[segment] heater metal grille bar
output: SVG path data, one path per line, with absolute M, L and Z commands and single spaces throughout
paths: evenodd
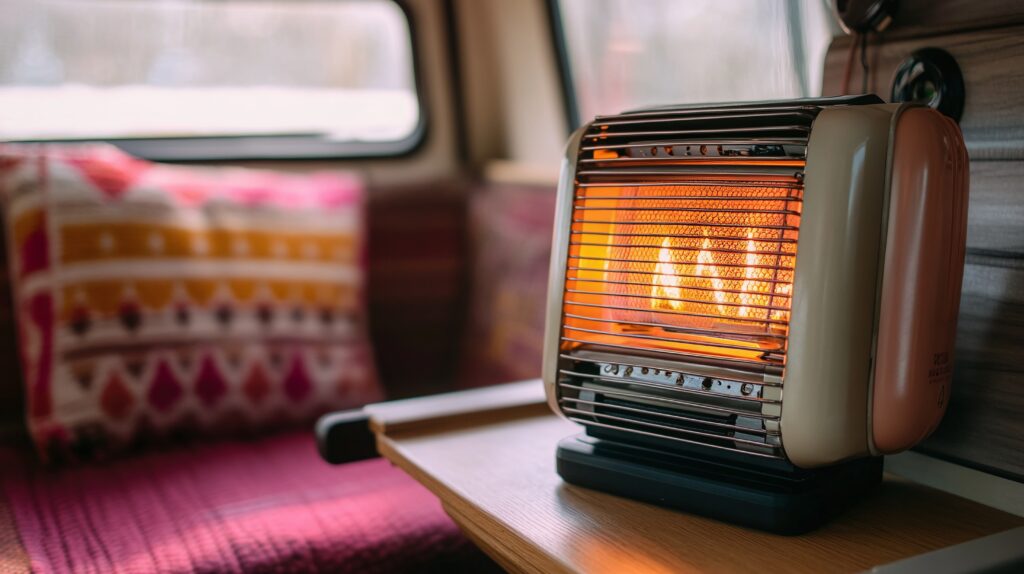
M 565 332 L 571 332 L 624 337 L 634 339 L 667 343 L 675 343 L 678 339 L 668 337 L 661 337 L 623 332 L 619 332 L 597 329 L 592 329 L 573 326 L 566 326 Z M 729 349 L 745 351 L 752 351 L 763 355 L 770 352 L 780 355 L 785 354 L 776 347 L 767 349 L 755 344 L 750 345 L 723 343 L 715 341 L 704 341 L 699 344 L 703 346 L 720 349 Z M 690 334 L 686 331 L 676 331 L 685 334 Z M 717 336 L 724 336 L 724 333 L 718 333 Z M 774 362 L 781 359 L 775 358 Z
M 768 420 L 778 420 L 779 416 L 771 416 L 751 413 L 740 409 L 724 407 L 701 402 L 697 400 L 685 400 L 616 389 L 589 387 L 574 385 L 567 383 L 559 383 L 560 388 L 577 392 L 582 391 L 591 391 L 600 396 L 609 396 L 630 399 L 637 399 L 644 402 L 649 402 L 671 406 L 679 406 L 695 408 L 704 411 L 718 412 L 728 415 L 750 416 Z M 560 400 L 575 400 L 570 398 L 564 398 Z
M 741 196 L 737 197 L 680 195 L 650 195 L 639 197 L 604 196 L 578 195 L 574 198 L 578 201 L 587 200 L 643 201 L 656 200 L 674 200 L 697 201 L 722 202 L 738 201 L 747 202 L 767 202 L 771 201 L 778 202 L 780 198 L 771 197 Z M 791 202 L 802 202 L 802 198 L 792 197 L 787 197 L 784 201 Z
M 666 439 L 690 445 L 707 447 L 747 455 L 773 459 L 784 459 L 780 449 L 775 449 L 770 453 L 759 452 L 730 447 L 707 441 L 688 439 L 662 432 L 654 432 L 641 430 L 620 424 L 609 424 L 581 418 L 577 416 L 566 416 L 570 420 L 583 425 L 602 428 L 660 439 Z
M 645 109 L 626 112 L 616 115 L 597 115 L 593 123 L 599 124 L 607 120 L 612 120 L 624 117 L 637 117 L 656 116 L 660 117 L 676 115 L 696 115 L 725 112 L 737 112 L 741 113 L 760 112 L 801 111 L 817 112 L 823 104 L 819 101 L 805 102 L 761 102 L 752 104 L 738 103 L 713 106 L 659 106 Z M 853 103 L 851 100 L 842 103 Z
M 631 312 L 638 311 L 645 311 L 645 309 L 638 307 L 607 305 L 567 300 L 565 301 L 576 307 L 596 308 L 613 311 Z M 714 319 L 718 315 L 696 313 L 668 310 L 659 310 L 652 313 L 659 315 L 677 315 L 681 316 L 708 319 Z M 738 323 L 750 323 L 754 324 L 765 323 L 784 326 L 788 324 L 786 321 L 778 320 L 768 320 L 739 318 L 735 321 Z
M 569 274 L 567 280 L 579 282 L 592 283 L 599 283 L 615 285 L 629 285 L 650 286 L 653 279 L 639 282 L 635 281 L 620 281 L 597 279 L 583 278 Z M 682 292 L 688 291 L 709 292 L 715 292 L 735 294 L 742 294 L 748 292 L 742 289 L 732 289 L 728 288 L 716 289 L 694 286 L 680 287 Z M 789 294 L 778 293 L 774 297 L 785 299 L 792 298 Z M 778 307 L 778 309 L 788 309 L 788 307 Z M 686 276 L 676 276 L 680 278 Z M 652 277 L 654 275 L 646 274 Z
M 808 126 L 796 125 L 787 125 L 783 126 L 754 127 L 746 128 L 722 128 L 688 129 L 648 130 L 622 132 L 608 131 L 587 132 L 583 138 L 592 142 L 603 141 L 611 138 L 622 137 L 638 138 L 649 137 L 670 137 L 690 135 L 729 134 L 756 134 L 777 133 L 806 134 L 811 130 Z
M 581 211 L 646 212 L 665 211 L 681 213 L 686 213 L 690 212 L 719 214 L 728 213 L 757 215 L 758 214 L 793 215 L 799 216 L 800 212 L 795 210 L 767 209 L 756 209 L 701 207 L 663 206 L 652 206 L 638 207 L 629 205 L 612 207 L 606 206 L 587 206 L 585 200 L 576 203 L 583 203 L 574 208 L 577 212 Z M 715 225 L 704 224 L 711 227 Z M 639 198 L 649 200 L 651 198 Z
M 587 170 L 577 170 L 577 177 L 586 182 L 589 177 L 620 177 L 624 176 L 637 177 L 676 177 L 692 179 L 697 174 L 704 176 L 767 178 L 776 177 L 781 180 L 787 179 L 796 179 L 795 174 L 801 172 L 795 171 L 792 166 L 773 167 L 755 165 L 748 167 L 738 163 L 730 169 L 723 169 L 713 166 L 691 165 L 674 166 L 670 164 L 660 169 L 628 169 L 618 166 L 607 166 L 613 173 L 593 167 Z M 705 185 L 713 183 L 714 179 L 709 178 L 704 181 Z
M 658 147 L 671 146 L 698 146 L 702 145 L 709 146 L 755 146 L 776 145 L 805 146 L 806 142 L 801 138 L 759 138 L 737 139 L 691 139 L 655 140 L 638 143 L 603 145 L 582 145 L 580 151 L 589 151 L 638 147 L 638 148 L 654 146 Z
M 764 371 L 766 367 L 779 365 L 760 359 L 754 359 L 734 358 L 726 356 L 717 356 L 709 352 L 702 353 L 681 351 L 673 349 L 656 349 L 659 353 L 674 357 L 686 359 L 692 362 L 703 362 L 710 365 L 716 364 L 725 366 L 751 369 L 753 372 Z M 594 343 L 592 338 L 588 339 L 563 335 L 562 341 L 568 343 L 576 343 L 582 345 L 589 344 L 597 349 L 605 348 L 615 350 L 635 351 L 639 346 L 634 342 L 628 341 L 620 343 L 610 343 L 606 342 Z
M 792 251 L 788 252 L 784 251 L 765 251 L 754 249 L 720 248 L 706 248 L 698 246 L 684 246 L 668 245 L 663 248 L 672 251 L 677 251 L 719 253 L 746 254 L 761 256 L 790 256 L 794 255 Z M 570 241 L 569 245 L 609 247 L 617 248 L 646 247 L 661 247 L 660 245 L 647 243 L 630 243 L 592 242 Z M 734 237 L 723 240 L 735 242 L 744 238 Z M 751 237 L 750 240 L 759 242 L 763 242 L 766 240 Z M 586 234 L 595 235 L 593 232 L 582 232 Z M 613 235 L 608 235 L 608 237 L 613 237 Z M 637 234 L 632 237 L 638 237 Z
M 658 275 L 664 277 L 701 277 L 696 275 L 676 274 L 654 274 L 642 271 L 622 271 L 622 275 L 635 275 L 640 274 L 650 276 Z M 589 271 L 602 270 L 599 268 L 587 267 L 569 266 L 566 271 Z M 762 283 L 774 284 L 781 283 L 785 284 L 789 282 L 776 279 L 758 279 L 757 282 Z M 579 278 L 576 276 L 570 276 L 567 278 L 574 279 Z M 649 285 L 650 283 L 646 282 L 642 285 Z M 589 281 L 592 279 L 581 279 Z
M 676 327 L 665 323 L 630 321 L 628 324 L 640 327 L 659 327 L 687 333 L 711 335 L 723 335 L 748 336 L 748 334 L 741 331 L 727 331 L 711 329 L 705 329 Z M 618 320 L 601 318 L 588 315 L 580 315 L 567 313 L 566 317 L 606 323 L 613 322 L 618 322 Z M 765 334 L 758 336 L 782 340 L 786 340 L 789 336 L 778 334 Z
M 716 306 L 745 308 L 752 309 L 760 309 L 772 311 L 784 311 L 788 310 L 788 306 L 777 306 L 727 302 L 715 303 Z M 567 288 L 566 293 L 589 295 L 612 295 L 618 297 L 632 297 L 646 299 L 652 298 L 648 295 L 615 294 L 608 291 L 593 291 Z M 678 296 L 674 297 L 659 296 L 657 300 L 672 303 L 691 303 L 703 305 L 707 302 L 702 299 L 689 299 Z M 626 320 L 623 316 L 615 319 Z M 720 293 L 725 293 L 725 290 L 719 290 Z M 680 292 L 686 288 L 680 287 Z M 723 317 L 722 314 L 713 316 Z M 657 313 L 657 308 L 653 312 Z
M 718 440 L 728 440 L 737 444 L 762 447 L 765 443 L 752 440 L 733 437 L 729 438 L 722 435 L 676 426 L 672 426 L 666 423 L 662 424 L 615 415 L 603 413 L 587 411 L 571 407 L 563 407 L 563 411 L 567 413 L 592 417 L 600 421 L 613 421 L 635 425 L 683 434 Z
M 797 231 L 800 227 L 793 225 L 780 225 L 736 224 L 724 222 L 715 225 L 716 228 L 740 228 L 753 230 L 764 229 L 772 229 L 782 231 Z M 571 223 L 578 224 L 603 224 L 621 226 L 651 226 L 651 223 L 644 221 L 621 221 L 605 220 L 573 219 Z M 700 222 L 691 221 L 670 221 L 657 224 L 662 227 L 708 227 Z M 706 236 L 710 239 L 711 235 Z
M 668 181 L 625 181 L 615 182 L 609 181 L 594 183 L 578 182 L 576 188 L 582 190 L 593 188 L 606 188 L 629 187 L 639 188 L 646 187 L 664 187 L 669 186 L 682 188 L 691 187 L 705 187 L 709 184 L 707 180 L 695 180 L 691 178 Z M 788 189 L 792 187 L 792 182 L 779 180 L 777 181 L 757 181 L 756 187 L 766 189 Z M 713 181 L 716 187 L 734 187 L 747 188 L 751 187 L 751 182 L 717 179 Z M 800 198 L 792 198 L 797 202 Z
M 685 155 L 681 156 L 675 154 L 675 148 L 671 154 L 666 153 L 665 147 L 660 148 L 664 155 L 658 154 L 659 146 L 650 146 L 650 155 L 642 155 L 638 157 L 618 157 L 581 160 L 577 163 L 593 168 L 593 166 L 614 167 L 634 165 L 659 166 L 676 165 L 680 166 L 693 165 L 721 166 L 728 159 L 736 156 L 721 155 L 722 150 L 717 150 L 719 154 L 702 157 Z M 800 162 L 787 156 L 749 156 L 744 156 L 748 166 L 753 167 L 762 166 L 774 170 L 781 166 L 772 164 L 785 164 L 781 167 L 801 167 Z M 708 146 L 700 146 L 704 149 Z
M 699 122 L 730 120 L 756 120 L 763 121 L 769 118 L 792 118 L 796 116 L 804 116 L 811 119 L 816 115 L 816 111 L 803 108 L 791 108 L 787 109 L 781 109 L 763 110 L 756 113 L 749 113 L 749 110 L 743 110 L 739 113 L 732 111 L 705 110 L 697 113 L 670 113 L 660 114 L 654 117 L 631 114 L 625 114 L 614 117 L 608 117 L 594 122 L 593 127 L 602 132 L 608 127 L 621 125 L 656 124 L 682 122 Z
M 733 424 L 717 422 L 703 419 L 632 407 L 606 402 L 591 401 L 575 398 L 563 398 L 560 403 L 576 409 L 598 407 L 609 410 L 632 414 L 652 414 L 670 421 L 674 421 L 730 431 L 738 431 L 745 434 L 751 434 L 761 436 L 767 436 L 768 432 L 764 430 L 748 428 Z M 694 434 L 704 434 L 697 431 L 683 430 L 683 432 Z M 750 444 L 760 445 L 759 443 L 750 440 Z M 580 414 L 587 414 L 594 411 L 584 411 Z
M 585 261 L 600 261 L 614 263 L 625 263 L 660 264 L 661 260 L 658 258 L 636 259 L 578 256 L 571 253 L 568 258 Z M 775 270 L 778 271 L 793 271 L 793 267 L 775 265 L 757 264 L 727 263 L 714 263 L 715 268 L 734 268 L 743 270 L 750 269 Z M 687 276 L 708 278 L 708 275 L 679 273 L 663 274 L 656 272 L 652 274 L 663 277 L 666 276 L 676 276 L 687 277 Z M 733 279 L 733 277 L 722 274 L 713 278 L 721 280 Z M 663 299 L 659 296 L 647 295 L 646 297 L 654 299 Z M 691 262 L 687 261 L 686 264 L 697 265 L 701 262 Z M 651 248 L 652 246 L 645 246 L 645 248 Z M 621 270 L 615 270 L 617 274 Z M 759 280 L 762 278 L 758 277 L 755 279 Z M 676 264 L 672 267 L 678 267 Z

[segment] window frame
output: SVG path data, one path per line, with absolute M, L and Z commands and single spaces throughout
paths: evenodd
M 561 89 L 563 107 L 568 128 L 567 137 L 582 125 L 582 121 L 568 49 L 563 20 L 558 0 L 546 0 L 548 10 L 550 33 Z
M 389 141 L 357 141 L 329 140 L 324 134 L 250 135 L 219 135 L 183 137 L 35 138 L 0 139 L 0 143 L 109 144 L 129 154 L 147 160 L 171 163 L 187 163 L 251 161 L 351 160 L 408 157 L 418 151 L 427 139 L 429 122 L 427 102 L 422 78 L 423 54 L 419 48 L 415 17 L 406 0 L 388 0 L 399 8 L 408 28 L 413 84 L 418 110 L 416 126 L 404 139 Z

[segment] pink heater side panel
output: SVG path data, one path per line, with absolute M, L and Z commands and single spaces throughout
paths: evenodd
M 968 195 L 968 160 L 962 136 L 956 123 L 932 109 L 915 108 L 904 111 L 897 119 L 894 141 L 891 189 L 872 400 L 872 441 L 877 451 L 884 454 L 906 450 L 928 436 L 938 426 L 948 403 L 952 378 L 952 362 L 964 264 Z

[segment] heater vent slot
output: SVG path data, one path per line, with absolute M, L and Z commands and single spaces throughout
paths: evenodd
M 771 392 L 772 384 L 762 381 L 758 383 L 724 378 L 731 374 L 723 369 L 718 376 L 688 373 L 688 366 L 659 363 L 657 367 L 643 367 L 631 357 L 602 354 L 578 357 L 563 356 L 574 369 L 560 369 L 559 405 L 568 418 L 592 428 L 673 442 L 676 446 L 710 448 L 771 458 L 782 458 L 778 422 L 779 394 Z

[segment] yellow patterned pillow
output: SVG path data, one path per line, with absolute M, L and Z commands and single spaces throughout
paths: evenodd
M 360 405 L 381 398 L 367 333 L 364 295 L 364 228 L 361 187 L 353 177 L 323 174 L 300 176 L 241 169 L 191 168 L 153 164 L 132 158 L 111 147 L 6 146 L 0 149 L 0 181 L 16 305 L 30 431 L 44 458 L 91 458 L 157 437 L 258 429 L 312 418 L 326 410 Z

